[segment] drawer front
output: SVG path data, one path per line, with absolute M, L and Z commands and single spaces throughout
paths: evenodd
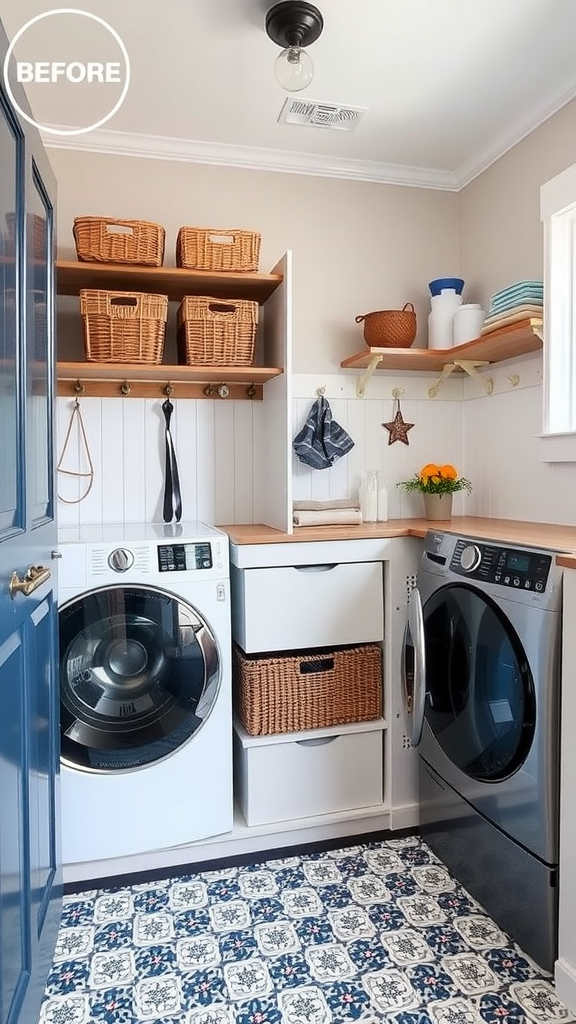
M 234 638 L 247 653 L 326 646 L 350 645 L 383 640 L 383 591 L 382 562 L 364 562 L 323 565 L 234 570 L 241 575 L 234 585 L 239 598 L 234 618 Z
M 380 805 L 383 799 L 383 735 L 381 730 L 354 734 L 348 734 L 314 740 L 307 740 L 243 747 L 235 734 L 235 765 L 239 802 L 247 824 L 252 826 Z

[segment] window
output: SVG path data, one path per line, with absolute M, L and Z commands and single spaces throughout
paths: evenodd
M 541 217 L 544 227 L 544 393 L 543 438 L 546 450 L 545 461 L 576 461 L 576 163 L 541 187 Z

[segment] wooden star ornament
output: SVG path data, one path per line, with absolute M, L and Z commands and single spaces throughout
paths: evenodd
M 416 424 L 405 422 L 402 415 L 399 399 L 396 399 L 396 412 L 393 420 L 382 424 L 385 429 L 389 431 L 388 446 L 399 440 L 404 444 L 409 445 L 408 433 Z

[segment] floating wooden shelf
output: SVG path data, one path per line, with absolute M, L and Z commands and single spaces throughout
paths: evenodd
M 56 261 L 56 288 L 59 295 L 77 295 L 82 288 L 135 291 L 165 294 L 172 301 L 180 301 L 184 295 L 203 295 L 232 299 L 236 298 L 247 299 L 263 304 L 283 281 L 282 275 L 200 271 L 171 267 L 146 267 L 130 265 L 95 263 L 84 263 L 77 261 Z
M 186 366 L 163 364 L 122 364 L 83 362 L 61 362 L 57 364 L 58 395 L 68 397 L 161 397 L 167 394 L 166 388 L 172 388 L 171 394 L 173 398 L 195 398 L 262 399 L 262 384 L 282 374 L 283 369 L 276 367 L 240 366 Z M 229 388 L 228 394 L 220 394 L 218 390 L 223 384 Z
M 530 318 L 494 331 L 461 345 L 446 349 L 428 349 L 366 348 L 362 351 L 343 360 L 340 364 L 342 368 L 353 369 L 367 369 L 374 357 L 381 356 L 378 368 L 382 370 L 439 371 L 456 359 L 492 363 L 519 356 L 539 349 L 542 345 L 540 334 L 542 330 L 542 318 Z M 461 372 L 459 367 L 456 372 Z

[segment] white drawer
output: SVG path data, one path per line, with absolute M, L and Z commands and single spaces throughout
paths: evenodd
M 380 729 L 355 733 L 350 732 L 322 738 L 260 743 L 244 744 L 237 730 L 234 735 L 234 767 L 238 802 L 247 824 L 251 826 L 381 805 L 383 798 L 383 735 Z
M 233 619 L 233 636 L 245 652 L 258 652 L 326 646 L 348 645 L 383 640 L 383 582 L 381 562 L 356 562 L 323 565 L 242 569 L 232 567 Z

